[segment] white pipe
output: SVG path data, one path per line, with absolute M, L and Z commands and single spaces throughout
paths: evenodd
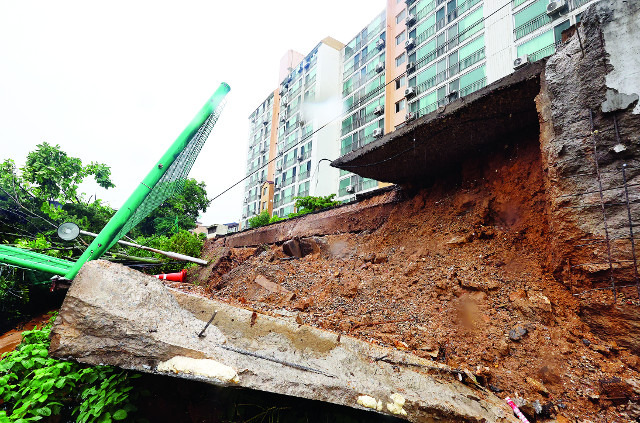
M 118 243 L 122 245 L 138 248 L 148 251 L 163 255 L 177 260 L 193 262 L 203 266 L 208 264 L 208 262 L 204 260 L 173 252 L 169 252 L 148 247 L 132 243 L 125 241 L 119 240 Z M 94 238 L 98 236 L 97 234 L 90 232 L 80 230 L 80 234 L 90 236 Z

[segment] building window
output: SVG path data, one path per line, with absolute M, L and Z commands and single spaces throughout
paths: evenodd
M 396 24 L 399 24 L 405 18 L 406 14 L 406 9 L 403 9 L 396 17 Z
M 406 85 L 406 76 L 403 76 L 395 80 L 395 86 L 396 90 L 400 89 L 404 86 Z
M 406 59 L 406 55 L 407 54 L 403 53 L 395 59 L 396 67 L 397 67 L 405 63 Z
M 396 103 L 395 104 L 395 112 L 398 113 L 405 109 L 406 105 L 406 99 L 403 99 Z
M 404 30 L 402 33 L 397 36 L 396 37 L 396 45 L 398 45 L 402 43 L 405 39 L 406 35 L 406 33 Z

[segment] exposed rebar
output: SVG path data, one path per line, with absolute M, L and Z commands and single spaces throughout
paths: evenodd
M 629 230 L 632 254 L 634 269 L 634 275 L 637 291 L 640 299 L 640 279 L 638 273 L 637 259 L 635 251 L 635 242 L 633 230 L 633 224 L 630 205 L 629 196 L 627 185 L 626 170 L 626 164 L 623 164 L 622 168 L 622 172 L 624 187 L 625 197 L 627 208 L 627 212 L 629 224 Z M 617 123 L 616 125 L 616 133 L 617 131 Z
M 610 275 L 611 286 L 613 290 L 614 298 L 614 304 L 617 300 L 617 293 L 615 283 L 612 258 L 611 253 L 611 246 L 607 221 L 602 184 L 597 153 L 597 142 L 598 132 L 594 127 L 593 111 L 589 109 L 590 124 L 593 144 L 593 153 L 594 161 L 598 184 L 604 227 Z

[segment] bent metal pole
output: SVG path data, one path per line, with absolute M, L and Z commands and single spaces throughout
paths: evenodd
M 142 204 L 165 173 L 188 144 L 190 140 L 207 120 L 217 109 L 230 89 L 228 84 L 222 83 L 212 96 L 164 154 L 154 165 L 151 170 L 123 205 L 114 215 L 107 224 L 72 267 L 64 276 L 67 280 L 72 280 L 85 262 L 97 259 L 102 256 L 113 243 L 118 234 L 126 224 L 129 219 Z

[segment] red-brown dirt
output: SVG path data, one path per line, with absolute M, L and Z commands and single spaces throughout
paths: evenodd
M 483 384 L 500 396 L 523 397 L 529 402 L 528 413 L 533 414 L 532 402 L 537 401 L 558 421 L 634 421 L 640 414 L 631 402 L 640 387 L 640 359 L 629 350 L 592 332 L 580 317 L 580 300 L 546 268 L 549 258 L 548 227 L 542 165 L 536 138 L 530 142 L 494 152 L 487 158 L 466 162 L 462 176 L 453 173 L 426 189 L 405 192 L 407 199 L 397 204 L 386 222 L 376 230 L 311 238 L 307 240 L 317 251 L 300 259 L 290 260 L 278 244 L 255 248 L 224 248 L 220 242 L 207 244 L 206 257 L 226 257 L 220 269 L 210 267 L 190 276 L 197 284 L 172 285 L 264 313 L 295 318 L 298 322 L 400 349 L 478 374 Z M 255 281 L 260 275 L 294 294 L 271 291 Z

